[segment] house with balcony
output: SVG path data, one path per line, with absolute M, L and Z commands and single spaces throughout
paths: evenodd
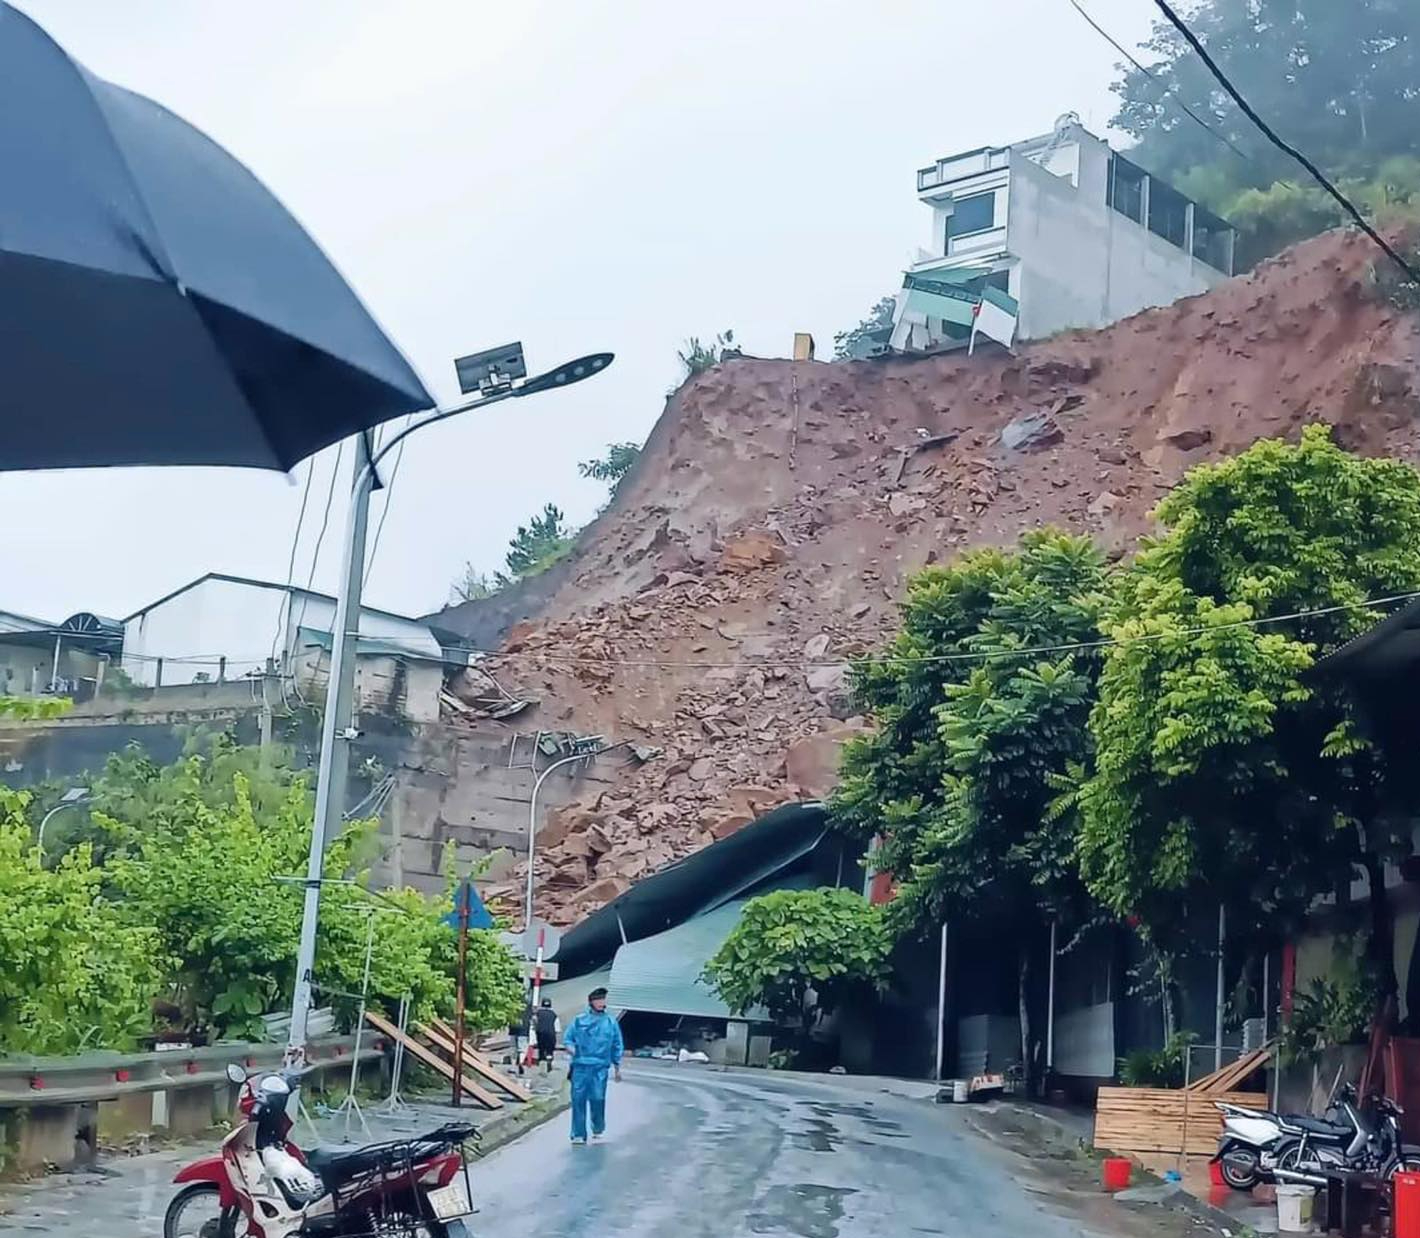
M 1206 291 L 1234 273 L 1235 231 L 1231 225 L 1140 168 L 1083 127 L 1073 114 L 1062 117 L 1050 134 L 1001 147 L 986 147 L 942 158 L 917 173 L 917 196 L 932 212 L 931 245 L 906 272 L 895 314 L 890 346 L 897 351 L 934 351 L 966 343 L 983 304 L 1007 307 L 1017 338 L 1039 339 L 1069 328 L 1099 328 L 1148 308 Z

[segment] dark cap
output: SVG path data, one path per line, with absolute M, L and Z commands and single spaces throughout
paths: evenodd
M 551 1008 L 553 1003 L 550 998 L 542 998 L 540 1003 L 542 1008 Z
M 602 1000 L 606 999 L 608 995 L 608 990 L 604 987 L 599 987 L 588 993 L 588 1001 Z

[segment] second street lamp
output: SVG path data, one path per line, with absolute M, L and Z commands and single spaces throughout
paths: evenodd
M 457 415 L 502 401 L 568 386 L 604 371 L 614 358 L 610 352 L 581 357 L 524 382 L 508 380 L 506 370 L 490 372 L 480 383 L 481 394 L 467 401 L 435 410 L 389 437 L 357 468 L 343 544 L 343 569 L 333 625 L 331 661 L 321 743 L 311 844 L 308 860 L 291 1021 L 286 1057 L 289 1064 L 301 1064 L 305 1056 L 325 843 L 341 826 L 342 806 L 333 790 L 345 783 L 336 773 L 347 763 L 350 743 L 357 737 L 353 729 L 353 687 L 364 569 L 364 545 L 369 496 L 379 462 L 397 445 L 412 434 Z

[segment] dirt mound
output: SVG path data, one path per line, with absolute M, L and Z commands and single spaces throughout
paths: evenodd
M 1189 467 L 1320 420 L 1353 450 L 1415 458 L 1420 396 L 1420 324 L 1381 302 L 1372 289 L 1373 247 L 1359 235 L 1337 232 L 1308 243 L 1211 292 L 1094 332 L 1073 332 L 1005 354 L 833 364 L 735 359 L 696 378 L 674 395 L 615 505 L 588 531 L 569 574 L 536 623 L 520 625 L 493 667 L 507 690 L 549 702 L 542 723 L 661 747 L 663 755 L 632 770 L 615 794 L 562 811 L 550 828 L 541 912 L 563 923 L 608 900 L 642 874 L 732 831 L 768 805 L 827 792 L 838 743 L 857 726 L 844 692 L 845 661 L 888 635 L 906 576 L 975 544 L 1008 544 L 1027 528 L 1049 523 L 1088 533 L 1120 552 L 1146 527 L 1151 508 Z

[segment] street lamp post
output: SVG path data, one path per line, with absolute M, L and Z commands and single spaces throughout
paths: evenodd
M 71 787 L 64 793 L 59 802 L 48 811 L 41 820 L 37 833 L 36 846 L 43 860 L 44 835 L 46 827 L 52 818 L 65 808 L 73 807 L 87 801 L 89 797 L 89 787 Z
M 337 762 L 346 764 L 350 745 L 357 736 L 350 717 L 342 717 L 337 704 L 350 701 L 349 712 L 353 712 L 353 688 L 364 563 L 363 549 L 369 495 L 379 463 L 396 446 L 412 434 L 457 415 L 501 401 L 567 386 L 595 375 L 612 363 L 613 354 L 603 353 L 580 358 L 515 386 L 506 382 L 485 386 L 478 397 L 436 410 L 389 437 L 356 472 L 344 538 L 341 583 L 335 613 L 326 709 L 324 713 L 312 834 L 307 871 L 291 1021 L 286 1057 L 291 1065 L 304 1062 L 312 988 L 316 935 L 325 844 L 340 828 L 342 806 L 335 794 Z
M 529 933 L 533 924 L 534 912 L 535 859 L 538 795 L 543 783 L 550 774 L 562 767 L 577 761 L 584 761 L 617 749 L 630 746 L 630 741 L 622 741 L 598 749 L 593 752 L 573 755 L 562 758 L 548 766 L 537 775 L 530 799 L 527 846 L 527 862 L 524 934 Z

